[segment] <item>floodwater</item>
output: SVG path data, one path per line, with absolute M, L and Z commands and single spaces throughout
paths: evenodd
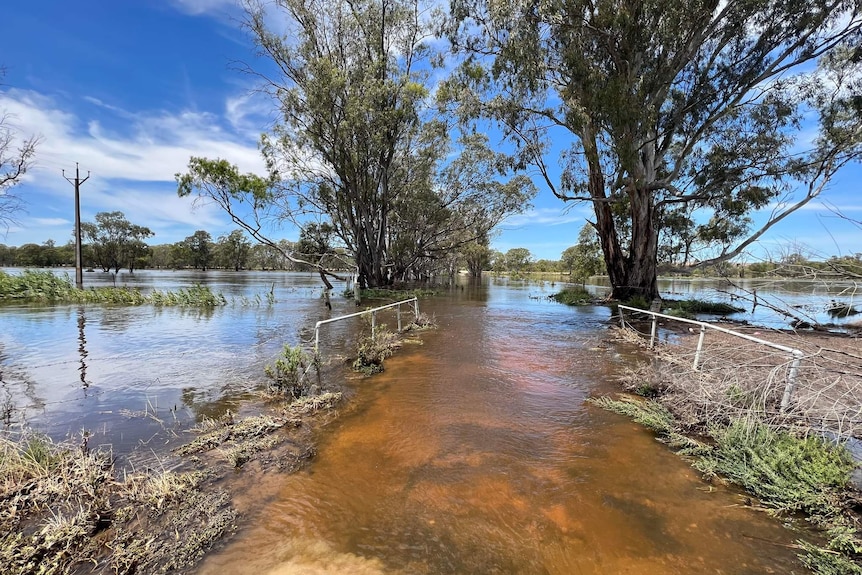
M 421 334 L 422 345 L 407 345 L 388 361 L 384 374 L 352 381 L 358 393 L 339 419 L 320 433 L 318 457 L 302 472 L 269 480 L 265 503 L 250 506 L 242 532 L 221 551 L 208 557 L 198 571 L 203 574 L 618 574 L 752 574 L 803 572 L 790 547 L 799 535 L 745 504 L 738 492 L 704 483 L 693 469 L 636 424 L 584 402 L 588 397 L 616 392 L 615 376 L 635 359 L 631 352 L 602 341 L 610 313 L 604 308 L 566 308 L 540 298 L 554 289 L 492 279 L 488 287 L 457 289 L 446 296 L 422 302 L 423 311 L 435 314 L 440 329 Z
M 263 366 L 274 361 L 284 346 L 312 342 L 314 322 L 355 310 L 350 299 L 334 296 L 332 313 L 322 305 L 320 280 L 311 274 L 255 272 L 163 272 L 146 270 L 133 274 L 84 274 L 85 287 L 112 284 L 150 289 L 174 290 L 200 283 L 225 296 L 229 304 L 211 309 L 140 306 L 0 304 L 0 411 L 7 428 L 30 427 L 58 438 L 90 433 L 90 445 L 110 444 L 116 454 L 123 455 L 136 450 L 148 452 L 172 441 L 185 439 L 181 432 L 203 415 L 214 417 L 229 409 L 238 412 L 249 395 L 267 384 Z M 321 335 L 338 345 L 354 327 L 337 323 Z M 270 304 L 268 293 L 272 292 L 275 302 Z
M 569 308 L 547 300 L 561 286 L 486 278 L 483 287 L 460 286 L 420 302 L 421 311 L 435 315 L 440 328 L 420 334 L 389 360 L 384 374 L 348 380 L 354 396 L 338 418 L 318 431 L 318 455 L 305 470 L 292 475 L 238 473 L 237 479 L 249 485 L 237 502 L 245 513 L 241 531 L 226 547 L 205 559 L 199 573 L 273 574 L 746 574 L 803 572 L 791 547 L 800 535 L 746 504 L 740 493 L 705 483 L 689 465 L 628 419 L 593 407 L 585 399 L 618 391 L 615 377 L 637 359 L 636 352 L 603 341 L 611 313 L 604 307 Z M 335 296 L 331 313 L 322 305 L 319 280 L 308 274 L 144 271 L 116 278 L 116 284 L 168 290 L 201 282 L 226 295 L 230 304 L 212 310 L 142 307 L 0 305 L 0 413 L 11 427 L 27 425 L 59 437 L 91 433 L 90 445 L 111 444 L 117 454 L 164 453 L 165 447 L 189 437 L 181 432 L 201 416 L 241 410 L 266 382 L 262 367 L 274 360 L 284 344 L 311 343 L 315 321 L 355 311 L 352 300 Z M 321 348 L 334 376 L 345 377 L 338 360 L 350 352 L 359 322 L 329 323 L 321 334 Z M 108 275 L 86 274 L 88 285 L 115 281 Z

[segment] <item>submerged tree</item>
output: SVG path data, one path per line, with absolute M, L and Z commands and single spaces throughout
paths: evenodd
M 185 238 L 183 241 L 192 266 L 196 269 L 200 269 L 205 271 L 210 267 L 213 259 L 214 253 L 212 238 L 210 233 L 204 230 L 198 230 L 193 234 Z
M 216 255 L 219 260 L 222 267 L 229 268 L 239 271 L 247 266 L 251 247 L 251 243 L 245 236 L 242 230 L 234 230 L 229 234 L 220 236 L 216 245 Z
M 838 168 L 860 156 L 860 118 L 843 113 L 838 101 L 848 101 L 848 90 L 859 94 L 856 69 L 830 65 L 830 58 L 859 44 L 861 19 L 858 0 L 665 1 L 620 0 L 526 1 L 454 0 L 446 32 L 466 57 L 457 74 L 445 86 L 440 97 L 455 105 L 464 122 L 480 116 L 496 120 L 516 146 L 523 166 L 534 165 L 551 191 L 565 201 L 590 201 L 614 297 L 657 296 L 656 265 L 662 216 L 680 206 L 697 211 L 697 238 L 720 247 L 711 262 L 732 258 L 774 224 L 818 195 Z M 807 110 L 819 116 L 820 135 L 812 145 L 800 140 L 800 119 Z M 563 137 L 573 142 L 561 155 L 563 173 L 557 178 L 551 168 L 552 137 L 558 142 Z M 773 206 L 767 222 L 751 233 L 749 212 Z M 796 187 L 802 195 L 792 200 L 785 194 Z M 810 71 L 818 60 L 825 66 L 818 72 Z

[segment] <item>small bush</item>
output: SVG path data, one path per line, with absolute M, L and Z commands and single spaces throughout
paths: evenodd
M 357 346 L 357 357 L 352 366 L 354 370 L 370 375 L 384 371 L 384 361 L 392 355 L 397 346 L 397 340 L 395 334 L 379 326 L 374 337 L 370 336 L 361 339 Z
M 276 360 L 274 366 L 265 366 L 265 373 L 270 379 L 270 390 L 296 399 L 308 393 L 309 384 L 306 376 L 309 368 L 315 365 L 314 361 L 298 346 L 292 347 L 285 344 L 282 356 Z

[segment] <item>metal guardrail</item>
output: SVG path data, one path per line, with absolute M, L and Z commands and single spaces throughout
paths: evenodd
M 656 337 L 658 318 L 700 326 L 700 332 L 692 367 L 693 371 L 698 371 L 706 332 L 707 329 L 714 330 L 782 351 L 789 354 L 790 366 L 787 377 L 787 381 L 780 405 L 780 409 L 783 414 L 790 405 L 793 393 L 795 389 L 800 365 L 805 354 L 801 350 L 778 344 L 706 322 L 673 316 L 653 311 L 618 305 L 621 327 L 625 330 L 624 310 L 634 313 L 652 316 L 649 347 L 651 350 L 654 346 Z
M 413 303 L 414 318 L 418 319 L 419 313 L 418 299 L 415 297 L 409 299 L 362 311 L 316 322 L 315 327 L 315 342 L 314 346 L 315 354 L 319 349 L 319 331 L 321 326 L 330 323 L 367 314 L 371 314 L 372 339 L 375 335 L 376 323 L 376 314 L 378 311 L 394 307 L 396 308 L 398 333 L 402 330 L 401 311 L 400 306 Z

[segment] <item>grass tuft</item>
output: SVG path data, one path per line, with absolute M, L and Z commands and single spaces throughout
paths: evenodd
M 551 295 L 549 298 L 560 303 L 572 306 L 579 305 L 588 305 L 592 303 L 593 298 L 587 290 L 580 286 L 573 287 L 568 287 L 558 293 Z

